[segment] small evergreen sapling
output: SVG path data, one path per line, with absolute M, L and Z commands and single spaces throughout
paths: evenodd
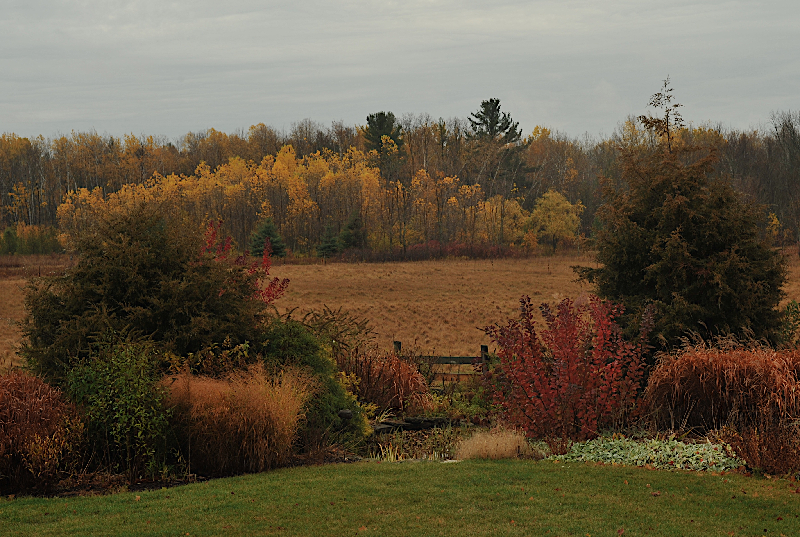
M 265 245 L 269 243 L 270 252 L 272 256 L 279 257 L 286 257 L 286 248 L 284 243 L 272 218 L 266 218 L 253 232 L 250 239 L 250 251 L 253 256 L 258 257 L 262 257 L 265 249 Z

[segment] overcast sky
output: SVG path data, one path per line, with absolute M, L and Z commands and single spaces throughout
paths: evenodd
M 287 132 L 304 117 L 328 125 L 333 119 L 360 126 L 371 112 L 428 113 L 434 118 L 467 117 L 485 99 L 497 97 L 527 135 L 538 124 L 573 135 L 609 135 L 628 115 L 646 113 L 647 101 L 669 74 L 684 118 L 697 124 L 709 121 L 737 130 L 765 125 L 773 111 L 800 110 L 800 2 L 796 0 L 733 1 L 567 0 L 542 1 L 408 0 L 397 1 L 135 0 L 0 0 L 0 132 L 48 136 L 95 129 L 99 134 L 157 134 L 175 138 L 210 127 L 229 133 L 262 122 Z

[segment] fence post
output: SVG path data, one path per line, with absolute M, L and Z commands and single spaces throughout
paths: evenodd
M 480 350 L 481 348 L 481 357 L 482 371 L 484 374 L 488 372 L 488 345 L 481 345 Z
M 400 341 L 393 341 L 393 345 L 395 354 L 399 357 L 401 353 L 401 349 L 402 345 Z

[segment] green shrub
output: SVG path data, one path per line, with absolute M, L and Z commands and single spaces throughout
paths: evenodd
M 367 428 L 366 419 L 354 395 L 348 392 L 340 381 L 337 367 L 329 348 L 324 347 L 316 336 L 300 322 L 289 319 L 284 320 L 276 319 L 267 327 L 264 348 L 266 365 L 271 368 L 293 367 L 310 369 L 320 384 L 320 392 L 312 401 L 307 413 L 307 430 L 322 434 L 338 434 L 353 440 L 361 440 L 366 434 Z M 339 415 L 339 411 L 346 409 L 352 411 L 352 418 L 344 421 Z
M 12 372 L 0 376 L 0 490 L 15 491 L 29 489 L 46 490 L 71 470 L 78 460 L 83 438 L 83 424 L 74 405 L 66 400 L 60 391 L 39 379 L 20 372 Z
M 110 468 L 127 472 L 132 481 L 143 474 L 153 475 L 162 470 L 166 457 L 169 413 L 164 406 L 165 390 L 156 384 L 160 377 L 156 352 L 151 343 L 104 342 L 90 356 L 74 365 L 67 375 L 66 384 L 70 396 L 84 408 L 90 440 L 99 460 Z
M 4 230 L 2 237 L 0 240 L 0 255 L 13 254 L 17 252 L 18 244 L 19 240 L 17 236 L 15 228 L 9 227 Z
M 5 254 L 19 254 L 23 255 L 36 254 L 46 254 L 63 252 L 63 248 L 59 242 L 57 230 L 53 227 L 31 226 L 20 223 L 15 227 L 9 227 L 5 229 L 0 240 L 0 255 Z
M 699 150 L 693 147 L 682 147 L 671 151 L 657 151 L 645 154 L 629 151 L 622 153 L 622 174 L 618 180 L 606 180 L 603 187 L 604 203 L 597 212 L 598 226 L 596 237 L 598 268 L 578 268 L 582 276 L 597 284 L 597 295 L 623 305 L 628 313 L 626 320 L 633 326 L 646 307 L 652 304 L 657 308 L 652 336 L 669 349 L 677 347 L 688 333 L 702 331 L 704 335 L 749 334 L 777 342 L 782 314 L 777 310 L 786 276 L 785 262 L 781 254 L 773 249 L 759 229 L 766 220 L 766 211 L 741 197 L 726 179 L 719 177 L 715 171 L 717 159 L 714 153 L 698 156 Z
M 212 226 L 204 241 L 200 225 L 174 217 L 164 217 L 156 204 L 140 204 L 123 212 L 115 211 L 97 216 L 102 221 L 72 239 L 79 256 L 77 265 L 62 276 L 34 279 L 26 290 L 27 315 L 23 327 L 25 337 L 22 352 L 31 369 L 58 384 L 69 369 L 71 360 L 86 358 L 91 350 L 91 342 L 108 329 L 118 333 L 129 331 L 145 335 L 161 349 L 182 357 L 228 343 L 230 348 L 257 340 L 268 312 L 269 297 L 257 296 L 259 281 L 279 294 L 286 282 L 268 283 L 264 270 L 227 257 L 228 243 L 217 244 L 216 227 Z

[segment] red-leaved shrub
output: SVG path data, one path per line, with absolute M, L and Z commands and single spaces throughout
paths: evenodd
M 66 401 L 59 390 L 45 383 L 41 379 L 18 372 L 0 375 L 0 488 L 11 490 L 36 489 L 45 490 L 70 469 L 70 465 L 75 459 L 83 437 L 83 425 L 73 404 Z
M 554 313 L 546 303 L 541 308 L 547 327 L 537 333 L 534 308 L 528 296 L 521 298 L 521 314 L 518 320 L 509 320 L 505 326 L 495 325 L 484 328 L 485 332 L 498 344 L 499 366 L 487 373 L 486 378 L 495 401 L 502 406 L 506 419 L 532 437 L 558 439 L 553 445 L 568 446 L 567 440 L 582 440 L 596 436 L 601 428 L 613 425 L 622 425 L 641 409 L 640 388 L 643 374 L 642 355 L 644 336 L 638 345 L 625 341 L 614 320 L 620 312 L 619 308 L 594 296 L 579 303 L 564 298 L 557 306 Z
M 425 379 L 418 369 L 417 365 L 398 356 L 392 352 L 382 352 L 375 348 L 358 348 L 351 351 L 337 353 L 336 358 L 339 369 L 348 375 L 355 375 L 357 380 L 351 388 L 360 402 L 375 404 L 380 410 L 395 409 L 402 411 L 423 410 L 430 405 L 430 393 Z
M 647 397 L 653 409 L 656 423 L 662 427 L 707 430 L 720 429 L 722 440 L 730 444 L 741 458 L 750 466 L 774 474 L 784 474 L 800 467 L 800 351 L 777 351 L 767 348 L 716 348 L 699 345 L 685 348 L 676 355 L 662 357 L 650 376 L 647 391 Z

